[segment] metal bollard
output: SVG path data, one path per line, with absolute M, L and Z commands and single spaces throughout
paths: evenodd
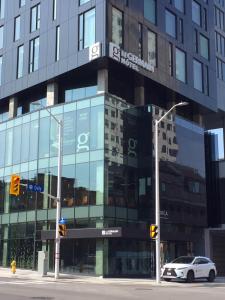
M 16 262 L 14 259 L 11 263 L 11 270 L 14 275 L 16 272 Z

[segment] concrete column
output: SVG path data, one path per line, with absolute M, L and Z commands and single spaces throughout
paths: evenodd
M 8 229 L 8 225 L 6 226 L 4 226 L 4 234 L 3 232 L 4 236 L 3 249 L 3 262 L 2 260 L 3 267 L 7 267 L 8 265 L 8 234 L 9 230 Z
M 144 79 L 143 77 L 138 75 L 135 79 L 134 96 L 135 105 L 139 106 L 143 106 L 145 103 L 145 92 L 144 83 Z
M 204 230 L 204 234 L 205 250 L 205 256 L 210 257 L 211 257 L 210 244 L 210 229 L 206 229 Z
M 103 276 L 108 274 L 108 239 L 97 239 L 96 242 L 96 275 L 99 276 Z
M 108 69 L 99 69 L 97 75 L 97 93 L 108 93 Z
M 48 83 L 47 86 L 47 106 L 51 106 L 54 105 L 58 103 L 58 84 L 55 82 L 51 82 L 53 83 Z
M 204 126 L 203 117 L 200 113 L 196 113 L 198 114 L 194 114 L 193 117 L 193 121 L 197 123 L 198 124 L 203 127 Z
M 9 119 L 13 118 L 17 116 L 18 101 L 17 97 L 11 97 L 9 100 Z

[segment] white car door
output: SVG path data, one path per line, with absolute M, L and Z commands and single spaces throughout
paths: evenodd
M 210 269 L 210 264 L 208 260 L 204 258 L 201 258 L 201 263 L 200 261 L 201 265 L 202 273 L 202 277 L 208 277 Z
M 196 258 L 194 262 L 193 263 L 195 278 L 198 278 L 203 277 L 203 271 L 201 262 L 201 258 Z

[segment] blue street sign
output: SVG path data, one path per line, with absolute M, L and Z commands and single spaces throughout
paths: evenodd
M 27 185 L 27 189 L 28 191 L 39 192 L 43 192 L 44 190 L 43 186 L 42 186 L 35 184 L 29 184 Z
M 63 218 L 62 217 L 59 221 L 59 224 L 66 224 L 66 220 Z

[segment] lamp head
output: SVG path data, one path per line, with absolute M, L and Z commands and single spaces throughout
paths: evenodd
M 185 106 L 189 104 L 189 103 L 184 101 L 183 103 L 183 101 L 179 103 L 175 106 Z

